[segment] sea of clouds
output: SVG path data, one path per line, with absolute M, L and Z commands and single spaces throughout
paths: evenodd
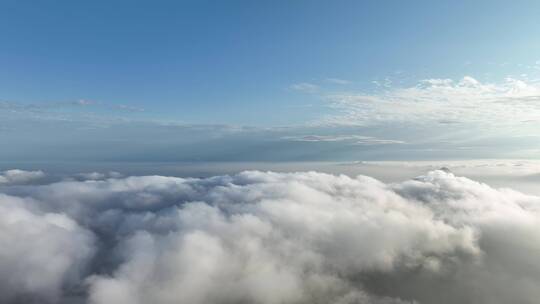
M 283 173 L 252 171 L 200 179 L 157 176 L 122 176 L 115 172 L 108 174 L 80 174 L 73 178 L 51 181 L 40 171 L 11 170 L 0 173 L 0 303 L 62 303 L 119 304 L 156 303 L 223 304 L 250 303 L 273 304 L 333 303 L 342 304 L 365 303 L 375 304 L 416 303 L 537 303 L 540 294 L 540 198 L 508 189 L 498 189 L 443 170 L 435 170 L 413 179 L 397 183 L 384 183 L 366 176 L 351 177 L 313 172 Z

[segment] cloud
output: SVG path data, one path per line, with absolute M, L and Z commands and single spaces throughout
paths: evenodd
M 0 254 L 0 287 L 3 303 L 32 302 L 66 303 L 77 300 L 83 303 L 289 303 L 535 303 L 539 296 L 540 268 L 537 263 L 540 250 L 540 198 L 505 189 L 498 190 L 481 183 L 443 171 L 432 171 L 415 179 L 393 184 L 386 184 L 366 176 L 351 177 L 313 172 L 285 173 L 248 171 L 233 175 L 200 179 L 157 176 L 135 176 L 94 181 L 64 181 L 51 184 L 8 186 L 0 197 L 0 241 L 3 249 Z
M 428 79 L 420 81 L 416 86 L 405 88 L 389 87 L 382 91 L 374 93 L 344 94 L 334 94 L 327 97 L 335 108 L 342 112 L 336 116 L 330 117 L 326 121 L 334 124 L 365 125 L 396 123 L 403 123 L 424 124 L 450 121 L 456 123 L 472 123 L 491 126 L 500 125 L 514 125 L 529 121 L 537 121 L 540 114 L 540 84 L 533 82 L 528 82 L 508 77 L 503 83 L 483 83 L 470 76 L 466 76 L 458 81 L 447 79 Z
M 326 81 L 330 83 L 341 85 L 345 85 L 353 83 L 352 82 L 348 80 L 336 78 L 326 78 Z
M 404 141 L 387 139 L 383 139 L 375 138 L 370 136 L 350 135 L 306 135 L 302 136 L 287 136 L 282 138 L 286 140 L 305 142 L 350 142 L 354 144 L 361 145 L 374 145 L 397 144 L 404 144 Z
M 112 116 L 121 112 L 124 114 L 140 112 L 144 112 L 146 110 L 139 107 L 122 104 L 103 102 L 84 99 L 70 101 L 48 102 L 35 103 L 4 101 L 0 100 L 0 117 L 5 120 L 13 120 L 48 121 L 54 121 L 63 122 L 70 121 L 103 123 L 104 122 L 115 122 L 126 120 L 124 117 Z
M 57 303 L 63 296 L 63 288 L 79 287 L 82 283 L 81 278 L 94 250 L 93 236 L 90 231 L 83 229 L 74 221 L 62 213 L 51 213 L 35 211 L 25 199 L 0 194 L 0 258 L 0 303 Z
M 79 100 L 78 100 L 72 103 L 74 105 L 87 106 L 91 105 L 95 105 L 97 103 L 94 101 L 89 100 L 81 99 Z
M 301 82 L 303 83 L 297 83 L 290 86 L 291 89 L 303 92 L 310 93 L 315 93 L 321 89 L 317 85 L 305 82 Z
M 0 185 L 11 184 L 21 184 L 29 182 L 43 178 L 45 176 L 44 172 L 40 171 L 28 171 L 16 169 L 7 170 L 0 173 Z
M 80 180 L 101 180 L 109 178 L 119 178 L 123 176 L 121 173 L 114 171 L 110 171 L 106 173 L 96 172 L 94 172 L 80 173 L 75 176 L 75 179 Z
M 360 159 L 507 158 L 534 158 L 540 147 L 538 136 L 538 120 L 540 116 L 537 84 L 531 81 L 509 80 L 499 83 L 484 83 L 470 77 L 465 77 L 458 81 L 446 79 L 427 79 L 410 88 L 381 87 L 373 92 L 346 92 L 338 88 L 354 89 L 347 86 L 317 87 L 317 92 L 310 95 L 312 107 L 303 116 L 309 117 L 295 125 L 258 127 L 227 125 L 188 124 L 149 118 L 148 113 L 123 113 L 113 110 L 115 105 L 100 103 L 86 106 L 64 105 L 60 108 L 39 108 L 29 105 L 0 104 L 0 129 L 6 143 L 0 153 L 0 158 L 13 161 L 90 160 L 162 162 L 160 161 L 329 161 L 352 161 Z M 298 89 L 314 90 L 313 84 L 301 83 L 293 86 Z M 360 134 L 367 137 L 355 139 L 339 139 L 350 134 Z M 333 109 L 321 106 L 321 99 L 327 98 Z M 327 145 L 312 145 L 308 141 L 331 142 Z M 282 138 L 289 138 L 294 144 L 289 144 Z M 321 84 L 328 83 L 320 78 Z
M 110 106 L 114 109 L 116 109 L 131 112 L 144 112 L 145 110 L 144 108 L 131 106 L 120 104 L 121 105 L 116 105 Z
M 27 103 L 8 101 L 0 101 L 0 110 L 7 110 L 11 112 L 27 113 L 35 113 L 46 112 L 52 110 L 56 110 L 65 108 L 78 107 L 83 107 L 99 105 L 101 103 L 90 100 L 82 99 L 77 100 L 64 102 L 57 102 L 35 103 Z
M 528 194 L 540 195 L 540 190 L 537 185 L 540 180 L 540 162 L 536 160 L 504 159 L 477 159 L 475 160 L 443 160 L 421 161 L 366 161 L 342 163 L 336 167 L 341 167 L 341 170 L 336 168 L 334 172 L 344 172 L 345 169 L 351 174 L 367 174 L 388 182 L 394 181 L 398 181 L 422 174 L 425 172 L 445 167 L 449 169 L 455 174 L 468 177 L 475 180 L 484 182 L 492 186 L 499 187 L 503 187 L 515 189 Z

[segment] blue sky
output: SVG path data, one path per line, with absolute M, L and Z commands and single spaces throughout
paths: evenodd
M 7 148 L 0 155 L 6 159 L 74 159 L 80 158 L 115 159 L 173 160 L 319 160 L 371 158 L 420 158 L 535 157 L 538 107 L 540 64 L 540 4 L 536 1 L 297 1 L 1 1 L 0 6 L 0 87 L 0 135 Z M 89 152 L 88 147 L 94 147 L 99 152 Z

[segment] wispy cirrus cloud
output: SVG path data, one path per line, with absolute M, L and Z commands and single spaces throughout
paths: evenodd
M 306 82 L 303 82 L 299 83 L 291 84 L 290 89 L 303 92 L 310 93 L 315 93 L 319 91 L 320 87 L 317 85 L 310 83 Z
M 87 110 L 91 108 L 97 109 L 98 108 L 108 110 L 119 110 L 129 112 L 140 112 L 145 111 L 144 108 L 115 103 L 108 103 L 85 99 L 77 99 L 79 100 L 50 102 L 34 103 L 0 100 L 0 111 L 7 111 L 21 113 L 46 113 L 52 111 L 56 111 L 77 108 Z
M 495 83 L 484 83 L 470 76 L 466 76 L 458 81 L 450 79 L 426 79 L 419 82 L 416 86 L 401 88 L 391 87 L 375 93 L 342 93 L 325 95 L 332 107 L 338 110 L 340 114 L 327 117 L 326 121 L 334 124 L 357 125 L 374 125 L 384 123 L 454 123 L 473 123 L 483 125 L 515 124 L 529 122 L 534 122 L 540 120 L 540 86 L 538 82 L 507 78 L 503 82 Z
M 351 84 L 352 82 L 348 80 L 339 78 L 326 78 L 325 81 L 333 84 L 344 85 Z
M 373 91 L 361 90 L 354 84 L 345 86 L 329 85 L 324 79 L 316 83 L 299 83 L 291 87 L 309 94 L 303 97 L 316 99 L 313 104 L 325 99 L 333 111 L 322 112 L 309 121 L 301 121 L 297 125 L 256 127 L 239 125 L 189 123 L 156 118 L 138 108 L 103 103 L 84 99 L 65 103 L 31 104 L 0 102 L 0 133 L 6 142 L 17 143 L 4 146 L 0 153 L 3 159 L 42 159 L 41 149 L 62 150 L 51 157 L 69 157 L 75 159 L 125 159 L 150 160 L 163 159 L 180 161 L 233 160 L 268 161 L 313 160 L 400 159 L 471 157 L 490 158 L 520 158 L 538 155 L 538 121 L 540 117 L 540 85 L 534 81 L 511 78 L 495 83 L 481 82 L 469 76 L 457 81 L 443 78 L 423 80 L 412 86 L 398 87 L 399 81 L 387 88 L 379 87 Z M 88 147 L 109 147 L 98 152 L 89 152 Z M 55 143 L 53 148 L 48 148 L 45 139 Z M 77 138 L 78 144 L 74 144 L 73 138 Z M 226 145 L 228 153 L 222 152 Z M 37 128 L 40 136 L 35 136 Z

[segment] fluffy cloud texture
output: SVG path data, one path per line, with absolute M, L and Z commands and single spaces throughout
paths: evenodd
M 23 199 L 0 194 L 0 249 L 0 303 L 53 303 L 64 297 L 63 293 L 72 288 L 77 289 L 81 283 L 81 276 L 94 251 L 93 234 L 89 231 L 82 228 L 73 220 L 64 214 L 52 212 L 41 212 L 34 210 L 30 205 L 31 199 Z
M 16 169 L 7 170 L 0 173 L 0 185 L 13 184 L 22 184 L 26 183 L 43 178 L 45 176 L 44 172 L 40 171 L 28 171 Z
M 162 303 L 343 303 L 535 303 L 539 297 L 540 267 L 537 262 L 540 255 L 540 198 L 505 189 L 497 189 L 448 172 L 436 170 L 409 181 L 389 185 L 365 176 L 351 177 L 312 172 L 298 173 L 280 173 L 249 171 L 230 176 L 217 176 L 204 179 L 149 176 L 80 181 L 68 180 L 45 185 L 15 185 L 4 188 L 0 200 L 0 290 L 5 303 Z

